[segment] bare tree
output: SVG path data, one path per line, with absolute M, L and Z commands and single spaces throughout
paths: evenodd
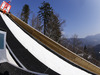
M 70 42 L 72 45 L 72 52 L 73 50 L 76 54 L 78 50 L 78 49 L 82 48 L 81 47 L 82 42 L 78 39 L 78 35 L 74 34 L 70 40 Z
M 34 14 L 33 14 L 31 22 L 32 27 L 33 27 L 39 31 L 42 32 L 42 28 L 41 21 L 40 22 L 38 15 L 36 18 Z

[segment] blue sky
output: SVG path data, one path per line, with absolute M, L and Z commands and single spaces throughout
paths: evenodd
M 37 13 L 39 10 L 39 8 L 38 7 L 42 5 L 40 4 L 44 1 L 48 2 L 50 3 L 52 8 L 54 9 L 55 13 L 59 14 L 60 18 L 66 21 L 67 22 L 63 25 L 66 25 L 62 28 L 64 29 L 63 34 L 68 37 L 70 37 L 75 34 L 77 34 L 79 38 L 80 37 L 85 37 L 89 35 L 93 35 L 98 34 L 100 33 L 100 0 L 12 0 L 11 6 L 12 4 L 11 13 L 15 15 L 16 15 L 20 13 L 22 9 L 22 7 L 26 4 L 28 4 L 31 10 L 32 11 L 36 14 L 34 15 L 37 15 Z M 3 0 L 0 0 L 2 2 Z M 6 1 L 7 1 L 9 0 L 4 0 Z

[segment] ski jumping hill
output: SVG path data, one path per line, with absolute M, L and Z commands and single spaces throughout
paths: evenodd
M 65 48 L 56 42 L 52 40 L 38 31 L 31 27 L 27 24 L 22 21 L 10 13 L 8 16 L 0 12 L 0 29 L 2 29 L 6 31 L 7 33 L 7 50 L 10 57 L 8 57 L 9 62 L 2 63 L 0 67 L 0 72 L 4 72 L 4 69 L 8 70 L 10 74 L 11 75 L 43 75 L 47 74 L 52 75 L 91 75 L 96 74 L 100 75 L 100 68 L 91 63 L 75 54 L 69 50 Z M 12 57 L 13 62 L 10 62 L 10 60 Z M 11 71 L 14 71 L 14 73 L 12 72 Z M 6 67 L 6 68 L 3 67 L 7 66 Z M 7 68 L 8 66 L 9 68 L 9 69 Z M 22 73 L 22 74 L 19 73 L 23 72 Z M 11 70 L 10 69 L 11 67 Z M 15 69 L 17 70 L 14 70 Z

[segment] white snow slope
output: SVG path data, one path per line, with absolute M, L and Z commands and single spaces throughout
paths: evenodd
M 10 30 L 12 33 L 21 44 L 34 56 L 40 61 L 48 67 L 55 71 L 56 72 L 62 75 L 90 75 L 90 74 L 82 70 L 71 65 L 60 58 L 51 52 L 47 50 L 47 49 L 42 46 L 28 35 L 21 29 L 13 22 L 5 15 L 1 13 L 0 12 L 2 19 L 3 17 L 3 19 L 7 26 Z
M 9 64 L 10 63 L 18 67 L 18 66 L 11 56 L 8 51 L 8 49 L 6 49 L 6 53 Z

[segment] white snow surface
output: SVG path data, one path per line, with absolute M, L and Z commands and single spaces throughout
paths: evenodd
M 1 13 L 0 13 L 3 19 L 7 26 L 10 30 L 12 33 L 21 44 L 34 56 L 40 61 L 48 67 L 58 73 L 62 75 L 92 75 L 82 70 L 71 65 L 57 56 L 51 52 L 49 51 L 41 45 L 38 43 L 28 35 L 21 29 L 13 22 L 5 15 Z
M 8 51 L 8 49 L 6 49 L 6 53 L 9 64 L 10 63 L 18 67 L 18 66 L 14 60 L 11 56 Z

